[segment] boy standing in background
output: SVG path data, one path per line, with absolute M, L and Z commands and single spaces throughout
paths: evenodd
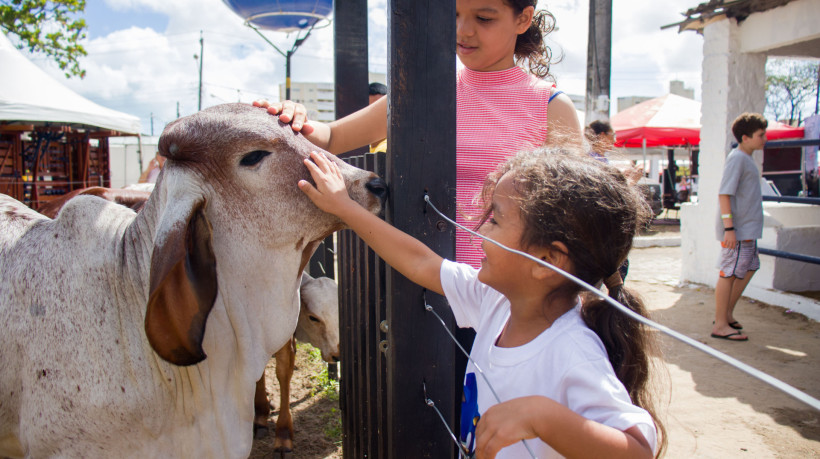
M 763 148 L 766 142 L 767 119 L 756 113 L 744 113 L 733 122 L 732 133 L 740 144 L 727 155 L 719 190 L 719 213 L 716 232 L 722 247 L 719 263 L 720 274 L 715 291 L 716 310 L 711 337 L 733 341 L 747 341 L 748 337 L 742 333 L 742 325 L 732 316 L 735 306 L 754 273 L 760 267 L 757 241 L 762 235 L 763 222 L 762 197 L 760 185 L 760 172 L 752 158 L 753 151 Z

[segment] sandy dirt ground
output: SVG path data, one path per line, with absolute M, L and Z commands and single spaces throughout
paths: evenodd
M 666 422 L 669 432 L 668 458 L 691 457 L 706 458 L 729 457 L 772 458 L 799 458 L 820 457 L 820 412 L 752 377 L 720 361 L 665 335 L 662 339 L 665 365 L 670 375 L 666 384 Z M 820 324 L 781 308 L 741 298 L 734 315 L 750 339 L 746 342 L 730 342 L 709 337 L 714 310 L 714 290 L 706 287 L 679 287 L 680 247 L 635 249 L 630 256 L 630 271 L 627 283 L 640 290 L 658 322 L 727 354 L 816 398 L 820 398 Z
M 662 339 L 664 373 L 660 379 L 662 411 L 668 431 L 669 443 L 666 458 L 820 458 L 820 412 L 752 377 L 698 350 L 664 335 Z M 777 378 L 815 398 L 820 398 L 820 324 L 780 308 L 755 302 L 742 297 L 735 314 L 750 338 L 748 342 L 731 342 L 710 338 L 714 306 L 712 289 L 701 286 L 688 287 L 679 285 L 680 251 L 679 247 L 634 249 L 630 256 L 631 264 L 627 284 L 640 291 L 657 321 Z M 305 350 L 299 350 L 299 367 L 294 378 L 293 408 L 297 433 L 293 458 L 341 457 L 341 447 L 326 433 L 339 403 L 310 394 L 315 383 L 311 375 L 319 371 L 321 362 L 307 363 Z M 255 441 L 252 458 L 272 457 L 272 439 Z M 269 371 L 268 392 L 276 393 L 273 371 Z
M 318 376 L 326 368 L 326 364 L 315 353 L 311 354 L 308 350 L 312 347 L 308 344 L 298 343 L 297 348 L 297 360 L 291 383 L 291 408 L 295 430 L 294 447 L 291 455 L 285 455 L 282 459 L 335 458 L 342 458 L 341 427 L 338 398 L 327 395 Z M 254 440 L 250 459 L 278 459 L 283 456 L 274 455 L 274 435 L 276 418 L 278 414 L 280 392 L 275 374 L 275 360 L 271 359 L 266 370 L 266 389 L 273 406 L 269 420 L 270 434 L 264 438 Z

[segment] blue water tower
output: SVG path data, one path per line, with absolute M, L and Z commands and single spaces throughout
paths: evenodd
M 247 22 L 259 28 L 267 30 L 287 32 L 306 30 L 315 27 L 321 20 L 326 20 L 333 10 L 333 0 L 223 0 L 230 8 Z
M 325 26 L 329 24 L 328 17 L 333 10 L 333 0 L 223 0 L 235 13 L 245 20 L 245 24 L 253 29 L 278 52 L 286 58 L 286 99 L 290 99 L 290 59 L 297 49 L 308 37 L 314 28 Z M 297 38 L 289 51 L 283 51 L 261 33 L 259 29 L 283 32 L 305 32 L 303 36 Z

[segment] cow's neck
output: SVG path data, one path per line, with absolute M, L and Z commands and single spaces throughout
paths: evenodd
M 292 335 L 298 319 L 298 291 L 300 279 L 299 270 L 302 254 L 292 246 L 276 248 L 269 257 L 259 257 L 260 247 L 233 246 L 229 241 L 213 240 L 217 261 L 218 294 L 206 326 L 203 348 L 207 356 L 203 362 L 189 367 L 179 367 L 161 360 L 145 340 L 147 358 L 162 377 L 155 389 L 166 393 L 172 407 L 173 417 L 183 420 L 182 425 L 201 433 L 196 438 L 213 440 L 216 448 L 231 444 L 225 456 L 231 456 L 247 447 L 249 452 L 252 439 L 253 397 L 256 382 L 261 375 L 271 355 L 285 345 Z M 150 273 L 150 264 L 157 224 L 164 207 L 163 196 L 155 191 L 150 200 L 125 232 L 123 247 L 123 266 L 129 278 L 139 279 L 134 285 L 145 290 L 139 293 L 140 317 L 144 320 Z M 265 266 L 248 265 L 248 260 L 267 259 Z

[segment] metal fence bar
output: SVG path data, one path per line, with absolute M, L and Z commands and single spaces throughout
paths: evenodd
M 352 283 L 350 265 L 349 261 L 352 255 L 352 238 L 356 236 L 350 229 L 338 233 L 339 246 L 337 250 L 339 258 L 340 322 L 341 354 L 340 407 L 342 416 L 343 436 L 343 448 L 344 454 L 354 456 L 354 444 L 358 429 L 356 425 L 356 417 L 352 412 L 355 406 L 355 400 L 352 389 L 355 383 L 353 377 L 356 356 L 352 344 L 354 342 L 353 333 L 354 322 L 351 318 L 355 303 L 353 298 L 354 290 Z
M 796 147 L 815 146 L 820 145 L 820 139 L 797 139 L 793 140 L 784 140 L 770 141 L 765 144 L 764 148 L 781 148 Z
M 387 364 L 379 343 L 387 337 L 379 328 L 381 321 L 386 320 L 385 305 L 386 301 L 385 264 L 353 231 L 344 230 L 339 235 L 340 316 L 342 359 L 342 381 L 340 399 L 344 407 L 342 411 L 344 438 L 344 454 L 354 457 L 389 457 L 388 440 L 385 430 L 388 421 L 387 384 Z M 356 167 L 384 175 L 386 158 L 383 153 L 375 155 L 370 153 L 363 155 L 344 155 L 343 160 Z
M 369 331 L 377 336 L 377 347 L 378 351 L 374 376 L 376 382 L 375 389 L 375 397 L 377 409 L 377 414 L 373 421 L 377 427 L 378 441 L 377 448 L 370 457 L 379 458 L 389 458 L 387 429 L 389 416 L 388 408 L 387 383 L 387 367 L 386 350 L 382 351 L 382 339 L 386 344 L 389 330 L 382 327 L 382 323 L 387 324 L 387 316 L 386 305 L 387 297 L 386 278 L 386 264 L 371 249 L 370 251 L 374 256 L 374 287 L 376 291 L 376 303 L 375 307 L 376 315 L 375 325 L 378 329 Z M 375 173 L 382 178 L 386 176 L 386 163 L 387 159 L 385 153 L 377 153 L 375 157 Z
M 773 249 L 759 247 L 758 249 L 760 254 L 763 254 L 773 256 L 780 258 L 784 258 L 808 263 L 820 265 L 820 257 L 792 253 Z
M 363 313 L 364 321 L 364 333 L 363 337 L 365 366 L 363 365 L 363 379 L 362 384 L 366 398 L 365 415 L 368 420 L 366 447 L 367 457 L 375 457 L 374 452 L 378 450 L 378 421 L 377 411 L 378 407 L 376 385 L 376 360 L 380 358 L 378 348 L 378 327 L 376 306 L 377 298 L 377 292 L 375 287 L 376 277 L 376 255 L 367 245 L 362 242 L 361 250 L 363 257 L 363 290 L 362 294 L 365 300 Z M 375 162 L 375 155 L 369 153 L 364 155 L 362 167 L 367 170 L 374 171 L 376 167 Z
M 801 197 L 787 196 L 763 196 L 762 199 L 763 201 L 774 202 L 782 202 L 804 204 L 816 205 L 820 205 L 820 198 Z
M 365 357 L 366 348 L 367 324 L 364 318 L 367 307 L 366 298 L 367 293 L 363 291 L 365 283 L 366 269 L 364 261 L 365 243 L 355 234 L 353 240 L 353 270 L 352 274 L 355 290 L 354 301 L 352 305 L 353 317 L 353 337 L 354 345 L 353 350 L 356 356 L 352 391 L 355 398 L 354 407 L 351 411 L 357 418 L 358 431 L 355 443 L 357 452 L 353 457 L 366 457 L 370 419 L 367 415 L 368 398 L 365 372 L 366 368 Z M 351 163 L 358 168 L 364 168 L 363 156 L 356 156 Z

